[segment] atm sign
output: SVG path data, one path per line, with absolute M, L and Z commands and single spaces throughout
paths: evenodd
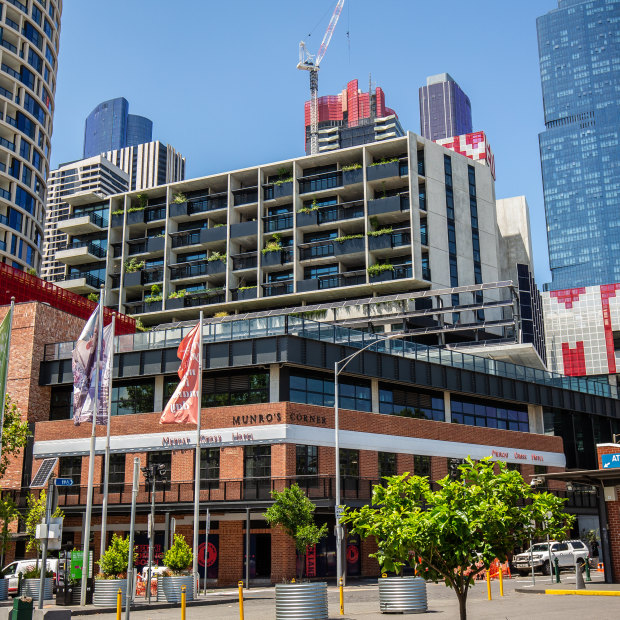
M 602 469 L 615 468 L 620 468 L 620 453 L 615 454 L 602 454 Z

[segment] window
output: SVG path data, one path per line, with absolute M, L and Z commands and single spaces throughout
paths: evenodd
M 328 379 L 313 375 L 290 374 L 290 393 L 289 397 L 292 402 L 311 404 L 330 407 L 334 407 L 334 383 L 332 379 Z M 339 406 L 343 408 L 360 411 L 371 411 L 371 392 L 369 382 L 361 380 L 351 382 L 341 379 L 339 383 Z
M 28 22 L 26 22 L 22 30 L 22 34 L 30 41 L 40 49 L 42 50 L 43 46 L 43 38 L 39 32 Z
M 31 150 L 30 144 L 25 140 L 22 137 L 20 144 L 20 149 L 19 153 L 21 157 L 27 160 L 30 160 L 30 156 Z
M 359 478 L 359 451 L 350 449 L 340 449 L 340 475 L 344 478 Z
M 388 476 L 392 476 L 396 475 L 397 471 L 397 457 L 395 453 L 383 452 L 378 452 L 378 466 L 379 478 L 382 479 Z
M 21 233 L 22 227 L 22 214 L 14 209 L 8 207 L 8 226 Z M 15 237 L 12 238 L 15 239 Z
M 123 415 L 152 412 L 154 409 L 154 385 L 153 380 L 144 380 L 121 384 L 113 384 L 112 390 L 111 411 L 111 415 Z
M 219 487 L 220 468 L 220 448 L 206 448 L 201 450 L 200 459 L 200 488 L 204 490 Z
M 246 446 L 244 450 L 244 478 L 270 478 L 271 474 L 271 446 L 260 445 L 258 446 Z
M 120 493 L 123 491 L 125 483 L 125 454 L 110 454 L 108 489 L 110 493 Z M 105 481 L 105 465 L 102 461 L 101 482 L 102 486 Z
M 49 420 L 64 420 L 72 418 L 73 414 L 73 387 L 68 387 L 53 386 L 51 390 L 50 409 Z
M 512 405 L 479 399 L 470 399 L 453 396 L 451 401 L 452 419 L 453 423 L 525 432 L 529 432 L 529 418 L 526 408 L 518 408 Z
M 414 474 L 420 476 L 427 477 L 431 480 L 431 457 L 426 455 L 414 455 Z
M 42 73 L 43 63 L 43 59 L 31 49 L 29 49 L 28 54 L 28 63 L 40 73 Z
M 438 421 L 445 421 L 444 397 L 442 393 L 419 389 L 414 390 L 391 386 L 387 384 L 379 383 L 379 407 L 380 413 L 405 417 L 428 419 Z
M 318 446 L 298 445 L 296 447 L 296 476 L 301 476 L 306 477 L 318 475 Z M 305 481 L 301 480 L 302 487 Z
M 506 467 L 508 471 L 516 471 L 520 473 L 521 471 L 521 467 L 519 463 L 510 463 L 506 462 Z
M 546 474 L 548 470 L 547 471 L 547 466 L 539 465 L 534 465 L 534 475 L 539 475 Z
M 65 487 L 65 493 L 73 495 L 79 495 L 81 480 L 81 465 L 82 457 L 77 456 L 75 457 L 60 457 L 59 462 L 59 478 L 69 478 L 73 480 L 73 486 Z
M 18 186 L 15 193 L 15 202 L 21 207 L 29 213 L 33 214 L 34 209 L 35 201 L 34 197 L 24 189 Z
M 28 136 L 33 140 L 35 136 L 36 128 L 35 123 L 19 111 L 16 114 L 17 127 L 20 131 Z
M 147 452 L 147 467 L 163 465 L 165 470 L 162 481 L 161 477 L 157 478 L 155 490 L 170 489 L 171 471 L 171 461 L 172 451 L 155 451 L 153 452 Z

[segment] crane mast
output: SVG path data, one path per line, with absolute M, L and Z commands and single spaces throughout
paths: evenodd
M 314 155 L 318 153 L 318 73 L 320 63 L 326 52 L 342 10 L 345 0 L 338 0 L 317 54 L 316 57 L 307 50 L 304 40 L 299 43 L 299 61 L 297 65 L 298 69 L 308 71 L 310 80 L 310 153 Z

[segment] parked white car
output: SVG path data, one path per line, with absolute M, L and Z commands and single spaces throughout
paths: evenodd
M 32 568 L 36 565 L 36 559 L 28 559 L 26 560 L 17 560 L 6 566 L 3 570 L 4 577 L 9 580 L 8 585 L 8 590 L 9 594 L 18 594 L 19 575 L 24 573 Z M 55 579 L 58 568 L 58 559 L 54 558 L 49 558 L 46 563 L 47 565 L 47 570 L 53 571 Z
M 522 575 L 526 575 L 531 573 L 532 561 L 536 572 L 540 570 L 543 575 L 549 575 L 554 568 L 555 564 L 555 558 L 557 557 L 560 569 L 572 569 L 576 562 L 581 565 L 584 565 L 589 555 L 588 547 L 580 540 L 570 540 L 561 542 L 553 541 L 533 544 L 531 548 L 513 557 L 512 562 L 515 569 Z M 549 560 L 551 554 L 551 564 Z
M 159 566 L 153 565 L 151 568 L 151 577 L 160 576 L 166 571 L 169 570 L 167 566 Z M 146 580 L 148 576 L 148 566 L 144 566 L 142 570 L 142 577 Z

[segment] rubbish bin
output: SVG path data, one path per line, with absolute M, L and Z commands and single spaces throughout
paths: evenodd
M 33 602 L 32 598 L 23 596 L 21 597 L 16 597 L 13 602 L 13 607 L 12 616 L 11 620 L 32 620 L 33 612 Z

